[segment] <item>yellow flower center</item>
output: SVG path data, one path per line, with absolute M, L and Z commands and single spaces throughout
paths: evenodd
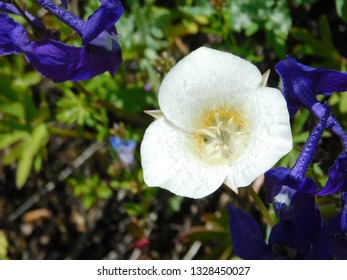
M 229 108 L 221 107 L 207 112 L 203 121 L 202 128 L 196 131 L 197 147 L 197 152 L 200 158 L 209 164 L 216 165 L 230 165 L 242 155 L 248 146 L 250 133 L 249 123 L 241 112 Z

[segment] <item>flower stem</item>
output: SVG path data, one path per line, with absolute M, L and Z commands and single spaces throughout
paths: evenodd
M 344 151 L 347 152 L 347 135 L 345 131 L 341 126 L 339 122 L 334 118 L 330 116 L 328 119 L 327 125 L 329 129 L 330 129 L 339 137 L 341 142 L 343 146 Z
M 303 179 L 308 169 L 310 163 L 316 151 L 321 138 L 327 124 L 328 118 L 331 112 L 330 106 L 326 105 L 326 107 L 323 115 L 320 117 L 318 122 L 312 131 L 303 148 L 294 166 L 291 170 L 294 177 L 301 179 Z
M 341 142 L 343 146 L 343 150 L 347 152 L 347 134 L 340 124 L 333 116 L 329 116 L 327 122 L 327 126 L 333 133 L 339 137 Z M 313 114 L 316 118 L 320 119 L 324 116 L 326 109 L 324 105 L 320 103 L 316 103 L 312 108 L 311 110 Z
M 79 133 L 74 130 L 71 130 L 57 127 L 50 125 L 48 125 L 48 127 L 50 134 L 68 138 L 82 138 L 88 140 L 93 140 L 95 141 L 97 137 L 92 133 L 87 132 L 83 132 Z
M 252 198 L 262 214 L 264 219 L 269 226 L 273 227 L 275 223 L 271 217 L 266 206 L 265 205 L 258 195 L 254 190 L 252 186 L 250 186 L 246 188 L 247 192 Z
M 35 36 L 40 37 L 43 31 L 44 30 L 39 29 L 34 23 L 27 15 L 25 12 L 15 0 L 10 0 L 11 4 L 16 8 L 21 15 L 28 23 L 32 28 L 35 35 Z
M 36 0 L 37 3 L 44 8 L 53 14 L 63 22 L 69 26 L 82 36 L 83 32 L 83 31 L 86 25 L 86 23 L 75 15 L 71 13 L 67 10 L 54 3 L 53 1 L 49 0 Z

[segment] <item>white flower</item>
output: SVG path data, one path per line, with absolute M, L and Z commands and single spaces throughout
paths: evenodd
M 212 193 L 224 183 L 237 193 L 237 188 L 247 186 L 257 177 L 269 169 L 284 155 L 292 149 L 292 138 L 286 101 L 278 89 L 267 87 L 258 69 L 251 63 L 232 54 L 202 47 L 188 55 L 174 66 L 162 81 L 158 97 L 161 111 L 151 112 L 157 118 L 146 130 L 141 146 L 141 158 L 145 181 L 148 186 L 159 186 L 179 195 L 194 198 L 200 198 Z

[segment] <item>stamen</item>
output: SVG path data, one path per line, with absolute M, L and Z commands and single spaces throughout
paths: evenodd
M 246 130 L 244 120 L 239 114 L 231 110 L 226 110 L 223 108 L 207 116 L 206 122 L 208 128 L 199 129 L 197 132 L 202 138 L 204 144 L 200 149 L 200 156 L 209 162 L 215 164 L 219 162 L 225 164 L 226 162 L 231 163 L 240 156 L 241 156 L 247 146 L 248 140 L 248 130 Z

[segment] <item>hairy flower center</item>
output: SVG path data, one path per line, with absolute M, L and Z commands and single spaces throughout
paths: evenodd
M 249 126 L 242 114 L 234 110 L 228 110 L 223 107 L 216 110 L 214 110 L 206 114 L 206 117 L 204 121 L 204 127 L 196 131 L 199 143 L 198 148 L 198 152 L 203 160 L 210 164 L 217 165 L 223 165 L 228 164 L 230 165 L 244 153 L 249 143 Z

